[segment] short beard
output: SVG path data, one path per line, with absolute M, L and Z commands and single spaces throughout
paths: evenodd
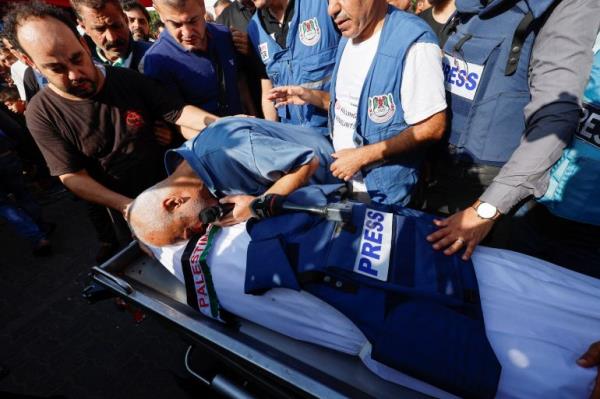
M 89 89 L 84 89 L 79 86 L 69 86 L 66 91 L 68 93 L 79 98 L 89 98 L 93 96 L 96 92 L 98 87 L 97 83 L 90 79 L 83 79 L 79 81 L 89 83 Z

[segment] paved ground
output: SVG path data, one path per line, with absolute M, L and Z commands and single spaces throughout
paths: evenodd
M 0 378 L 0 398 L 47 397 L 82 399 L 87 398 L 185 398 L 212 397 L 190 381 L 181 363 L 186 345 L 176 335 L 150 316 L 138 326 L 128 312 L 118 310 L 112 299 L 91 306 L 80 297 L 81 291 L 86 283 L 88 270 L 93 263 L 96 245 L 92 228 L 86 217 L 82 202 L 74 200 L 70 194 L 64 193 L 44 199 L 47 219 L 59 224 L 53 236 L 54 256 L 47 258 L 34 258 L 27 243 L 15 236 L 9 225 L 0 223 L 0 364 L 9 368 L 9 375 Z

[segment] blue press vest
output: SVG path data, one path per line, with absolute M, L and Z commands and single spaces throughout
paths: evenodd
M 422 19 L 389 6 L 382 30 L 378 48 L 363 85 L 358 105 L 356 128 L 354 136 L 355 143 L 360 146 L 383 141 L 403 132 L 408 126 L 405 121 L 400 97 L 404 60 L 409 48 L 416 42 L 424 42 L 437 43 L 437 39 L 428 26 Z M 416 151 L 393 160 L 389 160 L 383 164 L 377 164 L 362 170 L 367 190 L 372 201 L 385 204 L 405 205 L 409 202 L 412 189 L 418 180 L 418 171 L 423 153 Z M 331 101 L 329 113 L 330 119 L 329 124 L 332 132 L 336 111 L 335 103 L 336 95 L 335 84 L 341 58 L 348 39 L 344 38 L 340 41 L 330 94 Z
M 274 87 L 288 85 L 300 85 L 307 88 L 328 91 L 330 86 L 331 76 L 334 65 L 335 57 L 340 35 L 336 30 L 333 22 L 327 12 L 327 2 L 322 0 L 296 0 L 294 6 L 294 14 L 290 23 L 286 41 L 287 48 L 282 49 L 279 45 L 263 28 L 260 20 L 259 11 L 255 13 L 247 29 L 248 34 L 256 50 L 266 67 L 266 71 Z M 326 135 L 327 115 L 325 111 L 311 105 L 298 106 L 294 104 L 277 108 L 280 122 L 322 128 L 322 132 Z
M 303 213 L 293 213 L 247 224 L 251 240 L 248 248 L 245 294 L 261 294 L 272 288 L 303 289 L 338 309 L 362 331 L 372 346 L 373 359 L 463 397 L 494 397 L 497 388 L 501 367 L 487 339 L 478 293 L 478 286 L 472 263 L 463 261 L 457 256 L 446 256 L 432 249 L 425 237 L 435 229 L 431 218 L 414 211 L 383 205 L 368 205 L 355 203 L 352 212 L 352 224 L 356 229 L 343 228 L 337 223 Z M 387 272 L 375 263 L 387 258 Z M 386 242 L 390 251 L 385 250 Z
M 544 196 L 539 200 L 555 215 L 578 222 L 600 226 L 600 51 L 596 51 L 589 81 L 584 94 L 583 112 L 577 132 L 569 147 L 565 149 L 561 158 L 551 170 L 549 186 Z
M 530 11 L 533 22 L 541 19 L 555 0 L 516 1 L 512 0 L 494 0 L 484 7 L 481 0 L 456 0 L 459 22 L 456 32 L 449 37 L 444 47 L 444 76 L 452 114 L 449 141 L 451 154 L 474 163 L 501 166 L 507 161 L 519 144 L 525 129 L 524 107 L 530 100 L 528 81 L 528 70 L 532 48 L 537 32 L 531 28 L 523 36 L 522 45 L 513 43 L 514 33 Z M 536 23 L 529 23 L 530 28 Z

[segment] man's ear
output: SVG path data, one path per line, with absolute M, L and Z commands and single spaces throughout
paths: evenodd
M 182 197 L 171 195 L 163 200 L 162 204 L 164 209 L 171 213 L 184 203 L 186 202 L 186 199 Z
M 26 54 L 22 52 L 20 52 L 22 60 L 24 63 L 33 68 L 37 71 L 39 71 L 39 70 L 36 66 L 31 58 Z

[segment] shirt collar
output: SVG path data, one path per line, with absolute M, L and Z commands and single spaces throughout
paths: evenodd
M 99 47 L 96 47 L 96 53 L 102 62 L 114 67 L 118 67 L 129 68 L 131 64 L 133 55 L 133 50 L 132 48 L 134 44 L 130 43 L 130 47 L 128 55 L 125 59 L 119 57 L 116 61 L 111 61 L 106 58 Z

